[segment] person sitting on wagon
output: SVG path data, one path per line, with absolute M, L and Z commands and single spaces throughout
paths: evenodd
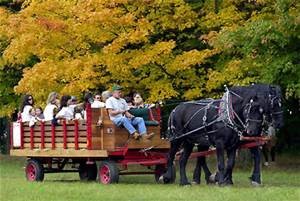
M 108 111 L 110 119 L 112 120 L 115 125 L 120 126 L 124 126 L 128 131 L 131 137 L 132 137 L 136 140 L 137 140 L 141 137 L 145 139 L 151 139 L 154 135 L 154 133 L 147 134 L 147 130 L 143 118 L 134 116 L 128 112 L 129 108 L 126 102 L 122 97 L 121 99 L 121 93 L 122 87 L 118 85 L 114 85 L 112 88 L 112 97 L 108 98 L 106 101 L 106 107 Z M 135 126 L 137 126 L 137 131 L 135 127 Z
M 105 103 L 101 101 L 101 95 L 98 93 L 96 93 L 94 97 L 94 100 L 92 104 L 91 103 L 91 108 L 104 108 L 105 107 Z
M 55 118 L 57 119 L 61 119 L 72 120 L 74 117 L 74 109 L 71 107 L 70 106 L 72 103 L 71 96 L 67 95 L 63 95 L 65 96 L 62 96 L 61 101 L 60 109 L 58 113 L 56 114 Z
M 23 99 L 23 101 L 21 105 L 20 112 L 21 110 L 21 118 L 22 122 L 29 122 L 31 119 L 30 111 L 33 107 L 34 103 L 33 97 L 30 95 L 25 95 Z
M 148 104 L 144 103 L 144 101 L 140 93 L 135 93 L 133 96 L 133 104 L 134 108 L 147 108 L 149 109 L 155 107 L 155 104 Z
M 58 98 L 58 94 L 56 92 L 52 92 L 48 95 L 47 104 L 44 110 L 44 120 L 47 121 L 51 121 L 53 120 L 58 109 L 59 102 Z
M 35 115 L 37 120 L 40 121 L 44 121 L 45 117 L 44 116 L 43 111 L 41 107 L 36 107 L 35 110 Z
M 101 93 L 102 102 L 103 100 L 104 104 L 108 98 L 112 96 L 111 92 L 108 90 L 104 91 Z

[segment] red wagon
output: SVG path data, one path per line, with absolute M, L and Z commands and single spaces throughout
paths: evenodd
M 28 158 L 25 170 L 26 176 L 29 181 L 43 181 L 45 173 L 72 172 L 79 172 L 80 180 L 96 180 L 98 174 L 99 181 L 104 184 L 117 183 L 119 179 L 119 175 L 140 174 L 154 174 L 156 181 L 165 170 L 167 158 L 167 154 L 169 147 L 169 142 L 161 138 L 160 134 L 159 115 L 157 115 L 155 120 L 150 110 L 143 111 L 144 117 L 148 125 L 146 129 L 157 134 L 150 140 L 134 140 L 130 138 L 127 131 L 123 128 L 118 128 L 110 121 L 106 109 L 95 109 L 87 108 L 87 120 L 62 121 L 59 125 L 54 125 L 49 122 L 38 122 L 33 127 L 29 127 L 28 122 L 20 123 L 16 122 L 12 123 L 11 130 L 11 145 L 10 154 L 14 156 L 24 156 Z M 128 165 L 136 164 L 141 165 L 148 169 L 144 171 L 128 171 Z M 98 127 L 97 123 L 101 119 L 102 125 Z M 99 167 L 96 166 L 99 161 Z
M 30 181 L 43 181 L 45 173 L 74 172 L 78 172 L 81 180 L 96 180 L 98 175 L 99 181 L 104 184 L 117 183 L 119 179 L 119 175 L 142 174 L 154 174 L 156 182 L 166 169 L 167 157 L 169 146 L 169 142 L 160 136 L 161 131 L 160 124 L 160 115 L 153 116 L 151 110 L 144 110 L 141 115 L 146 121 L 148 131 L 157 134 L 150 140 L 145 141 L 141 140 L 134 140 L 128 137 L 128 132 L 123 128 L 116 127 L 110 120 L 106 109 L 95 109 L 87 108 L 87 121 L 62 121 L 60 125 L 54 125 L 49 122 L 42 122 L 38 123 L 32 127 L 29 127 L 28 122 L 21 123 L 15 122 L 11 124 L 11 145 L 10 154 L 14 156 L 22 156 L 28 158 L 25 170 L 26 178 Z M 263 138 L 249 138 L 250 142 L 244 145 L 240 148 L 246 148 L 263 145 L 267 139 Z M 215 149 L 203 152 L 192 153 L 191 158 L 213 154 Z M 144 171 L 129 171 L 128 165 L 140 165 L 146 167 Z M 170 182 L 174 182 L 176 175 L 174 174 Z M 102 125 L 98 127 L 97 123 L 101 119 Z

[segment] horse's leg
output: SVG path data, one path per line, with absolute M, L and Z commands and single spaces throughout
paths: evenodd
M 201 172 L 201 157 L 197 157 L 197 160 L 195 168 L 193 174 L 193 183 L 198 184 L 200 184 Z M 198 150 L 199 152 L 199 148 L 198 146 Z
M 193 182 L 200 184 L 201 176 L 201 169 L 202 167 L 205 174 L 205 177 L 207 184 L 210 183 L 210 179 L 211 173 L 207 165 L 206 161 L 206 157 L 205 156 L 201 156 L 197 158 L 197 161 L 195 169 L 193 175 Z M 209 148 L 208 146 L 204 146 L 198 145 L 198 150 L 199 152 L 203 151 L 207 151 Z
M 218 181 L 219 185 L 223 185 L 225 181 L 224 180 L 225 171 L 224 156 L 224 143 L 222 139 L 218 140 L 216 140 L 216 151 L 217 155 L 218 171 Z
M 232 173 L 235 163 L 236 149 L 229 149 L 231 150 L 227 150 L 227 157 L 228 157 L 226 169 L 225 174 L 225 178 L 226 184 L 233 185 L 232 177 Z
M 180 171 L 180 185 L 190 185 L 190 183 L 188 181 L 186 174 L 186 165 L 189 157 L 193 149 L 193 146 L 195 146 L 191 143 L 186 142 L 185 144 L 184 142 L 184 149 L 183 153 L 182 153 L 179 161 Z
M 174 170 L 173 167 L 174 164 L 173 164 L 177 150 L 179 149 L 180 142 L 176 140 L 172 141 L 171 140 L 169 153 L 168 155 L 167 166 L 167 171 L 158 179 L 164 181 L 164 183 L 169 183 L 171 180 L 173 173 Z
M 275 162 L 276 146 L 272 146 L 270 151 L 271 157 L 271 162 Z
M 210 180 L 210 178 L 212 174 L 207 165 L 206 161 L 206 157 L 203 156 L 201 159 L 201 165 L 205 174 L 205 179 L 207 184 L 212 183 Z M 208 148 L 207 149 L 208 151 Z
M 251 179 L 251 183 L 254 185 L 260 185 L 261 183 L 261 174 L 260 165 L 261 157 L 259 147 L 252 147 L 254 148 L 250 148 L 250 151 L 252 155 L 254 162 L 254 166 L 252 174 L 250 178 Z
M 267 163 L 269 162 L 268 153 L 269 155 L 268 151 L 269 152 L 267 145 L 268 144 L 264 144 L 262 150 L 265 161 L 264 165 L 265 163 L 266 166 L 270 165 Z M 250 150 L 251 152 L 251 149 Z

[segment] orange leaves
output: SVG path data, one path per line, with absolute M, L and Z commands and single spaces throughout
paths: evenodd
M 11 42 L 5 51 L 4 58 L 6 62 L 16 65 L 29 66 L 24 72 L 23 77 L 14 90 L 18 93 L 32 93 L 38 102 L 42 102 L 50 91 L 79 95 L 82 91 L 100 88 L 106 88 L 116 81 L 131 90 L 143 90 L 151 101 L 166 99 L 180 95 L 177 89 L 181 84 L 185 89 L 190 87 L 193 91 L 188 90 L 187 97 L 195 97 L 196 91 L 194 86 L 199 80 L 194 74 L 196 67 L 215 53 L 211 51 L 188 51 L 183 53 L 179 51 L 174 37 L 164 38 L 170 30 L 176 34 L 196 25 L 197 15 L 183 0 L 169 1 L 148 1 L 106 0 L 72 1 L 62 0 L 45 0 L 40 2 L 34 1 L 28 3 L 20 13 L 9 15 L 7 22 L 8 24 L 6 34 L 12 38 Z M 184 83 L 172 74 L 180 71 L 186 82 Z M 32 56 L 37 60 L 32 61 Z M 182 72 L 189 68 L 190 71 Z M 1 30 L 5 26 L 0 26 Z
M 49 30 L 56 31 L 63 31 L 66 27 L 67 26 L 63 23 L 59 21 L 50 20 L 42 17 L 41 17 L 36 20 L 38 24 L 39 24 Z

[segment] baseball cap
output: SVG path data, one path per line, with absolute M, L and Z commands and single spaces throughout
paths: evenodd
M 117 85 L 113 85 L 112 90 L 113 91 L 122 90 L 123 88 L 121 86 Z

